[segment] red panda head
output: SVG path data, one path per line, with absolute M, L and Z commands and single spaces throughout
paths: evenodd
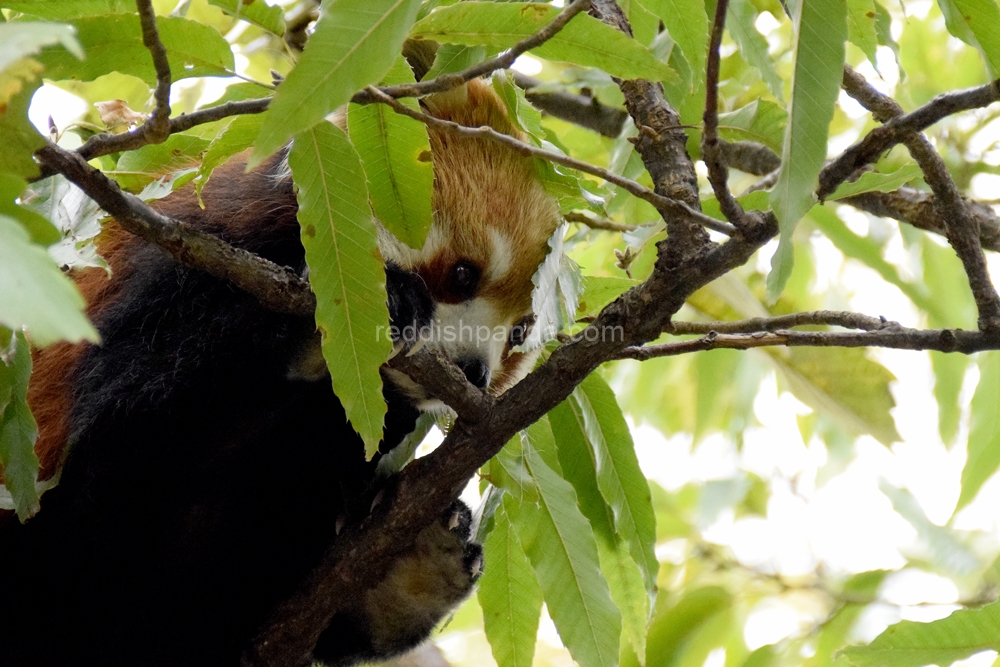
M 519 380 L 530 368 L 534 355 L 511 352 L 525 338 L 531 322 L 532 277 L 548 251 L 547 242 L 559 222 L 558 204 L 544 189 L 532 159 L 521 156 L 511 148 L 485 138 L 462 137 L 433 129 L 429 130 L 434 169 L 434 221 L 423 248 L 414 251 L 380 229 L 380 247 L 385 258 L 421 275 L 436 304 L 435 319 L 425 343 L 431 349 L 442 353 L 462 368 L 471 382 L 498 394 Z M 472 127 L 486 126 L 521 139 L 524 135 L 510 123 L 504 104 L 486 83 L 476 80 L 458 89 L 423 100 L 434 116 Z

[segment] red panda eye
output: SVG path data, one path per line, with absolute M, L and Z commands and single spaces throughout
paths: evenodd
M 460 261 L 453 266 L 449 274 L 448 283 L 449 290 L 456 296 L 463 300 L 469 299 L 475 294 L 479 281 L 481 273 L 479 268 L 470 262 L 464 261 Z
M 524 317 L 515 325 L 511 328 L 508 342 L 510 347 L 515 347 L 523 344 L 535 320 L 534 315 Z

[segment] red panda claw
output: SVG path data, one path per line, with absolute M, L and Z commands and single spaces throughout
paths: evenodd
M 425 347 L 426 343 L 426 339 L 420 336 L 411 348 L 407 351 L 406 356 L 410 357 L 414 355 Z

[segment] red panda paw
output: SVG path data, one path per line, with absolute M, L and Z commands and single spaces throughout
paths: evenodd
M 427 638 L 441 620 L 467 597 L 483 569 L 482 546 L 470 541 L 472 513 L 464 503 L 456 500 L 441 519 L 423 530 L 410 548 L 401 554 L 383 580 L 365 594 L 361 609 L 351 614 L 336 616 L 316 647 L 314 657 L 328 665 L 350 665 L 358 662 L 383 660 L 411 649 Z

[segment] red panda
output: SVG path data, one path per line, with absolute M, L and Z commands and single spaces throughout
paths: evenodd
M 0 568 L 7 582 L 0 607 L 0 665 L 7 667 L 63 666 L 154 667 L 235 666 L 254 635 L 278 605 L 296 590 L 337 536 L 339 521 L 365 516 L 380 482 L 326 377 L 304 371 L 304 352 L 315 348 L 315 325 L 311 319 L 269 312 L 252 297 L 224 281 L 176 263 L 168 254 L 111 224 L 98 245 L 113 272 L 85 271 L 77 279 L 103 344 L 56 345 L 38 353 L 28 399 L 41 428 L 37 446 L 44 479 L 59 475 L 59 483 L 42 497 L 40 513 L 23 525 L 8 517 L 0 522 Z M 530 324 L 532 279 L 558 221 L 558 208 L 541 184 L 531 161 L 494 142 L 430 131 L 434 173 L 434 222 L 422 250 L 409 249 L 380 228 L 380 248 L 385 260 L 391 324 L 431 330 L 427 344 L 455 361 L 476 386 L 498 393 L 524 376 L 531 356 L 512 352 Z M 481 568 L 481 548 L 469 540 L 470 511 L 458 502 L 441 521 L 427 528 L 361 599 L 348 601 L 320 638 L 314 657 L 330 666 L 385 659 L 420 643 L 444 614 L 468 594 Z M 217 170 L 203 193 L 204 211 L 190 187 L 158 202 L 157 209 L 280 264 L 305 270 L 294 187 L 280 158 L 249 174 L 238 160 Z M 519 136 L 499 99 L 484 82 L 476 81 L 424 103 L 438 117 Z M 392 371 L 384 391 L 388 409 L 380 451 L 392 449 L 413 427 L 420 408 L 430 405 L 419 385 Z M 503 339 L 436 335 L 464 325 L 508 332 Z

